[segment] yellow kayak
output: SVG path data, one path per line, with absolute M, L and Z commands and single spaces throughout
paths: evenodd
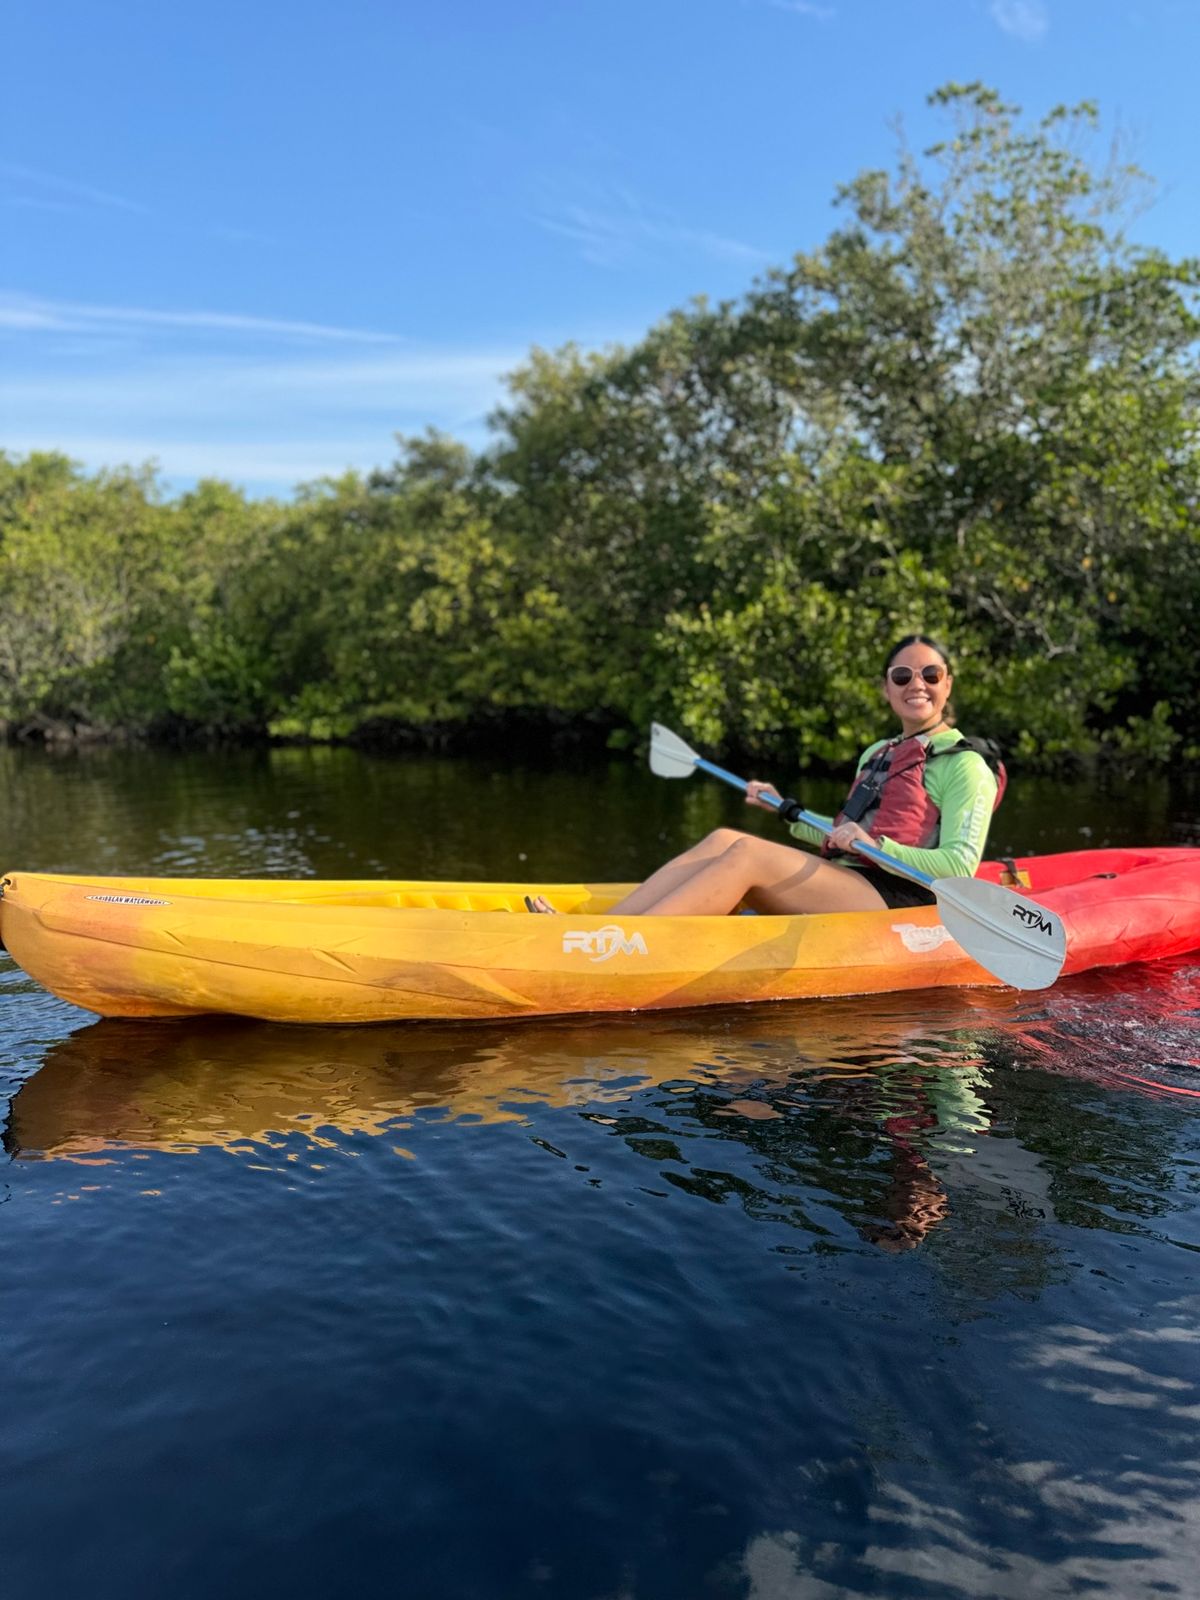
M 935 907 L 822 916 L 612 917 L 608 911 L 631 886 L 612 884 L 524 884 L 118 878 L 16 873 L 6 876 L 0 906 L 0 938 L 20 967 L 55 995 L 105 1017 L 171 1017 L 225 1013 L 276 1021 L 336 1023 L 513 1018 L 829 996 L 996 981 L 963 951 L 940 924 Z M 543 893 L 560 915 L 529 915 L 523 896 Z
M 334 1023 L 515 1018 L 838 996 L 999 982 L 963 950 L 939 919 L 937 906 L 808 916 L 629 917 L 611 911 L 631 885 L 96 877 L 16 873 L 2 879 L 0 939 L 26 972 L 57 996 L 105 1017 L 175 1017 L 222 1013 L 283 1022 Z M 1017 881 L 1062 920 L 1066 935 L 1065 973 L 1168 957 L 1200 949 L 1200 849 L 1125 847 L 1020 859 Z M 530 915 L 523 896 L 543 893 L 559 915 Z M 1001 863 L 984 863 L 979 877 L 1006 882 Z

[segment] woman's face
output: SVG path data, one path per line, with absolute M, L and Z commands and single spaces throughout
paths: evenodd
M 888 704 L 901 723 L 905 733 L 911 734 L 935 727 L 942 719 L 953 681 L 942 657 L 937 650 L 923 643 L 914 643 L 899 651 L 890 663 L 884 682 L 884 694 Z M 925 668 L 941 670 L 937 682 L 931 684 L 921 672 Z M 893 680 L 895 676 L 908 676 L 908 682 L 899 685 Z M 905 673 L 896 669 L 911 669 L 911 676 Z

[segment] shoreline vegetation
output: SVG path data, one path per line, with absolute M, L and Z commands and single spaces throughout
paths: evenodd
M 1130 242 L 1123 230 L 1151 185 L 1133 165 L 1086 155 L 1098 127 L 1095 107 L 1058 108 L 1033 124 L 978 83 L 935 91 L 947 136 L 919 156 L 900 145 L 892 171 L 865 171 L 839 191 L 840 221 L 823 245 L 758 278 L 738 301 L 690 303 L 626 349 L 532 351 L 491 421 L 492 442 L 477 455 L 443 434 L 401 439 L 391 467 L 301 486 L 292 501 L 256 501 L 218 480 L 168 499 L 150 467 L 86 472 L 60 454 L 0 455 L 0 734 L 58 744 L 120 738 L 170 743 L 336 741 L 370 747 L 515 748 L 529 740 L 629 748 L 658 717 L 710 752 L 805 770 L 843 769 L 879 730 L 878 678 L 888 643 L 916 628 L 947 638 L 961 682 L 960 722 L 998 739 L 1016 764 L 1043 771 L 1108 757 L 1127 765 L 1194 761 L 1200 747 L 1200 405 L 1198 265 Z

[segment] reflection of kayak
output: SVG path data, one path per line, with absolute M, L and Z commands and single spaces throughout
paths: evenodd
M 939 1134 L 954 1130 L 956 1149 L 981 1122 L 980 1103 L 969 1087 L 980 1077 L 979 1039 L 1010 1029 L 1022 1003 L 1013 991 L 991 988 L 910 996 L 847 999 L 820 1005 L 613 1017 L 600 1032 L 590 1019 L 559 1018 L 515 1026 L 452 1023 L 368 1028 L 290 1027 L 232 1019 L 201 1019 L 184 1028 L 168 1022 L 110 1020 L 92 1023 L 53 1043 L 12 1101 L 2 1146 L 13 1157 L 91 1160 L 120 1149 L 190 1152 L 202 1147 L 234 1148 L 295 1133 L 318 1145 L 333 1137 L 398 1135 L 420 1117 L 490 1125 L 532 1118 L 543 1107 L 584 1109 L 604 1115 L 650 1087 L 670 1084 L 672 1102 L 688 1083 L 725 1099 L 767 1084 L 795 1106 L 798 1093 L 841 1101 L 843 1089 L 880 1119 L 909 1101 L 916 1082 L 936 1108 Z M 890 1076 L 900 1081 L 896 1097 L 879 1094 Z
M 50 1045 L 11 1103 L 3 1136 L 3 1151 L 18 1158 L 104 1161 L 124 1150 L 190 1153 L 202 1148 L 245 1149 L 249 1143 L 271 1147 L 293 1136 L 319 1150 L 351 1138 L 384 1138 L 408 1156 L 407 1129 L 426 1120 L 484 1125 L 536 1121 L 546 1108 L 580 1111 L 637 1135 L 666 1107 L 718 1119 L 724 1135 L 738 1138 L 741 1123 L 776 1123 L 806 1107 L 835 1112 L 835 1124 L 878 1125 L 956 1173 L 954 1187 L 978 1187 L 981 1172 L 997 1197 L 1016 1189 L 1049 1215 L 1051 1202 L 1011 1120 L 1021 1104 L 1035 1126 L 1043 1098 L 1021 1094 L 1000 1113 L 1006 1136 L 983 1139 L 995 1113 L 992 1078 L 1025 1069 L 1126 1088 L 1130 1060 L 1142 1074 L 1193 1041 L 1194 957 L 1143 969 L 1133 985 L 1116 968 L 1086 976 L 1030 1005 L 1021 993 L 994 986 L 689 1013 L 661 1011 L 606 1019 L 564 1018 L 481 1027 L 462 1023 L 360 1027 L 291 1027 L 226 1018 L 200 1019 L 188 1024 L 119 1020 L 92 1022 Z M 620 1107 L 658 1087 L 657 1096 L 626 1124 Z M 905 1122 L 915 1109 L 926 1112 L 906 1135 Z
M 317 1143 L 331 1134 L 378 1136 L 425 1117 L 490 1125 L 527 1119 L 538 1107 L 607 1109 L 619 1105 L 649 1085 L 675 1080 L 732 1083 L 760 1080 L 764 1072 L 787 1080 L 780 1059 L 792 1065 L 797 1049 L 797 1019 L 780 1028 L 778 1009 L 756 1013 L 748 1063 L 740 1069 L 728 1059 L 733 1038 L 720 1013 L 615 1017 L 599 1043 L 594 1025 L 565 1017 L 517 1027 L 433 1023 L 420 1027 L 288 1027 L 231 1019 L 204 1019 L 188 1025 L 110 1020 L 93 1023 L 54 1043 L 12 1101 L 3 1147 L 14 1156 L 87 1158 L 118 1147 L 186 1151 L 298 1133 Z M 864 1067 L 837 1068 L 832 1058 L 851 1051 L 845 1014 L 829 1028 L 829 1007 L 810 1012 L 802 1044 L 832 1072 L 864 1076 Z M 910 1034 L 928 1042 L 928 1018 L 906 1022 L 880 1013 L 881 1056 L 902 1054 Z M 862 1062 L 861 1011 L 854 1007 L 854 1059 Z M 983 993 L 994 1006 L 1010 997 L 994 989 Z
M 533 1042 L 530 1029 L 500 1029 L 450 1024 L 411 1028 L 296 1028 L 232 1019 L 201 1020 L 188 1026 L 112 1019 L 87 1026 L 49 1047 L 44 1065 L 26 1081 L 12 1102 L 3 1147 L 12 1155 L 85 1159 L 119 1147 L 185 1152 L 212 1145 L 226 1148 L 296 1132 L 317 1146 L 331 1134 L 376 1136 L 405 1127 L 420 1114 L 492 1124 L 520 1119 L 534 1104 L 599 1106 L 628 1099 L 634 1086 L 694 1069 L 695 1031 L 676 1041 L 661 1028 L 596 1055 L 594 1034 L 566 1021 L 548 1022 Z
M 940 925 L 935 907 L 800 917 L 613 918 L 609 912 L 625 886 L 68 877 L 14 873 L 5 879 L 0 924 L 3 942 L 25 971 L 57 995 L 101 1015 L 143 1017 L 229 1013 L 278 1021 L 337 1022 L 514 1017 L 816 997 L 995 982 Z M 1021 860 L 1031 893 L 1061 916 L 1067 929 L 1066 973 L 1180 954 L 1200 947 L 1200 849 L 1090 851 Z M 529 916 L 521 903 L 525 891 L 542 891 L 563 915 Z M 997 880 L 1001 869 L 993 864 L 980 874 Z

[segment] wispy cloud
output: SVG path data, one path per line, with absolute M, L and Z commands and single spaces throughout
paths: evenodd
M 0 162 L 0 176 L 23 187 L 24 192 L 6 197 L 19 204 L 49 204 L 54 197 L 65 197 L 70 201 L 147 216 L 150 208 L 140 203 L 109 191 L 10 162 Z M 28 189 L 35 191 L 30 196 Z
M 624 265 L 648 249 L 682 250 L 722 260 L 762 266 L 771 258 L 759 247 L 707 230 L 695 228 L 667 214 L 650 212 L 626 191 L 620 190 L 609 196 L 609 205 L 599 208 L 573 203 L 536 213 L 534 219 L 541 228 L 577 243 L 584 259 L 596 265 L 611 267 Z
M 4 448 L 18 456 L 38 451 L 61 452 L 90 470 L 154 464 L 176 489 L 204 478 L 217 478 L 273 494 L 285 494 L 302 483 L 340 475 L 353 469 L 365 472 L 386 464 L 394 454 L 393 430 L 383 427 L 376 431 L 364 431 L 357 434 L 303 439 L 270 438 L 254 440 L 197 437 L 165 439 L 159 434 L 73 432 L 51 436 L 33 431 L 6 439 Z
M 0 374 L 0 448 L 19 455 L 34 450 L 60 450 L 90 468 L 156 461 L 170 487 L 179 488 L 202 476 L 218 476 L 260 492 L 285 493 L 304 480 L 378 466 L 392 457 L 394 433 L 413 434 L 438 426 L 477 448 L 487 443 L 486 416 L 503 398 L 505 376 L 527 359 L 524 342 L 472 347 L 423 346 L 394 334 L 237 313 L 119 307 L 0 293 L 0 333 L 5 355 Z
M 286 493 L 305 480 L 380 466 L 394 454 L 393 436 L 440 428 L 479 450 L 490 441 L 485 418 L 504 399 L 506 377 L 527 360 L 531 341 L 552 348 L 558 341 L 546 327 L 482 345 L 426 345 L 394 334 L 237 313 L 117 307 L 0 292 L 0 449 L 19 454 L 42 449 L 62 452 L 91 468 L 156 461 L 172 490 L 205 476 L 221 477 L 259 493 Z M 615 342 L 612 333 L 589 341 L 603 346 Z
M 3 204 L 15 208 L 64 213 L 80 212 L 81 207 L 75 203 L 41 197 L 22 195 L 8 195 L 3 197 Z
M 122 212 L 129 216 L 151 219 L 152 223 L 171 231 L 215 238 L 238 244 L 273 245 L 277 242 L 257 230 L 217 223 L 198 227 L 192 223 L 155 214 L 148 205 L 113 192 L 16 163 L 0 161 L 0 206 L 73 214 L 81 218 L 96 209 Z
M 205 310 L 167 310 L 47 300 L 0 291 L 0 328 L 80 333 L 92 330 L 110 332 L 114 329 L 225 333 L 262 337 L 276 336 L 306 340 L 386 344 L 406 343 L 399 335 L 307 322 Z
M 154 418 L 163 431 L 186 430 L 202 420 L 207 424 L 241 414 L 244 418 L 298 419 L 392 408 L 411 413 L 426 405 L 434 412 L 468 414 L 495 399 L 501 377 L 525 359 L 525 350 L 496 348 L 487 350 L 432 350 L 351 362 L 282 360 L 273 362 L 220 355 L 198 359 L 176 358 L 121 365 L 107 363 L 101 374 L 71 361 L 68 371 L 7 374 L 0 381 L 0 416 L 13 419 L 41 415 L 76 424 L 83 418 Z
M 480 449 L 487 441 L 486 416 L 502 400 L 505 374 L 519 363 L 516 354 L 432 356 L 408 369 L 379 370 L 353 379 L 349 373 L 298 368 L 244 369 L 231 362 L 109 372 L 88 378 L 77 366 L 55 378 L 17 376 L 0 383 L 0 448 L 19 456 L 36 450 L 57 451 L 83 463 L 89 470 L 155 461 L 172 488 L 182 487 L 200 477 L 216 476 L 259 492 L 286 493 L 301 482 L 354 469 L 366 472 L 392 458 L 395 434 L 419 434 L 433 425 Z
M 836 14 L 836 10 L 832 7 L 816 3 L 815 0 L 765 0 L 765 4 L 772 8 L 823 21 L 831 20 Z
M 175 487 L 201 476 L 218 476 L 259 491 L 286 492 L 299 482 L 356 468 L 364 472 L 389 460 L 394 433 L 417 434 L 434 425 L 480 449 L 487 441 L 486 416 L 503 398 L 505 376 L 525 358 L 525 350 L 429 352 L 411 360 L 381 357 L 378 363 L 245 363 L 230 359 L 89 370 L 76 361 L 56 374 L 15 374 L 0 381 L 0 447 L 19 455 L 34 450 L 60 450 L 91 469 L 154 460 Z
M 991 0 L 990 11 L 993 20 L 1007 33 L 1025 42 L 1036 42 L 1045 35 L 1049 27 L 1049 17 L 1042 0 Z

